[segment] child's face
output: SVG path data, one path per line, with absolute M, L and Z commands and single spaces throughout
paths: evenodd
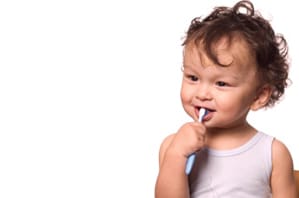
M 203 107 L 209 110 L 210 113 L 204 119 L 206 127 L 215 127 L 224 128 L 237 126 L 245 123 L 247 114 L 257 97 L 260 84 L 254 57 L 250 55 L 247 45 L 244 41 L 240 40 L 236 42 L 232 42 L 231 46 L 227 47 L 224 39 L 216 45 L 216 51 L 218 55 L 219 62 L 229 66 L 219 66 L 214 63 L 194 45 L 190 44 L 185 47 L 183 66 L 183 78 L 181 92 L 181 98 L 184 109 L 194 120 L 198 119 L 198 114 L 199 108 Z

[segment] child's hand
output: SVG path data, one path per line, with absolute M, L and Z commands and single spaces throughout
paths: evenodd
M 187 158 L 188 156 L 204 147 L 206 143 L 206 137 L 205 139 L 206 130 L 205 126 L 201 123 L 196 121 L 184 124 L 178 131 L 174 136 L 170 145 L 169 148 L 170 149 L 177 154 L 183 156 Z

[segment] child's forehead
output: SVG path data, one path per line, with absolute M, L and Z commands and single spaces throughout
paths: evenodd
M 212 52 L 215 56 L 217 60 L 222 66 L 241 65 L 256 65 L 256 61 L 252 51 L 248 43 L 241 37 L 234 37 L 230 38 L 226 37 L 222 37 L 217 41 L 213 42 L 210 47 Z M 197 56 L 202 66 L 220 65 L 213 61 L 207 54 L 203 41 L 198 42 L 190 42 L 185 46 L 184 53 L 184 65 L 186 61 L 190 61 Z

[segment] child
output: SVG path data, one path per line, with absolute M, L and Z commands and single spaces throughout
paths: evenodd
M 218 197 L 241 198 L 257 197 L 262 198 L 274 197 L 279 198 L 292 198 L 296 196 L 295 181 L 293 175 L 293 167 L 291 155 L 285 145 L 278 140 L 256 129 L 247 122 L 246 118 L 250 110 L 255 111 L 264 107 L 272 107 L 283 95 L 288 79 L 287 44 L 283 36 L 275 34 L 268 22 L 255 12 L 252 3 L 248 1 L 240 1 L 233 8 L 217 7 L 206 19 L 196 18 L 192 21 L 183 44 L 184 48 L 183 59 L 183 77 L 181 91 L 181 99 L 184 110 L 194 121 L 183 125 L 176 133 L 169 136 L 163 141 L 160 150 L 159 162 L 160 168 L 156 184 L 155 193 L 156 198 Z M 190 175 L 186 175 L 185 171 L 187 158 L 195 152 L 197 156 Z M 201 107 L 209 111 L 203 118 L 202 123 L 198 121 Z

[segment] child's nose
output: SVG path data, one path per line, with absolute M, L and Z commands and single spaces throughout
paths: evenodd
M 212 99 L 211 90 L 210 86 L 206 84 L 201 84 L 198 86 L 198 90 L 197 88 L 195 95 L 196 99 L 201 100 L 210 100 Z

